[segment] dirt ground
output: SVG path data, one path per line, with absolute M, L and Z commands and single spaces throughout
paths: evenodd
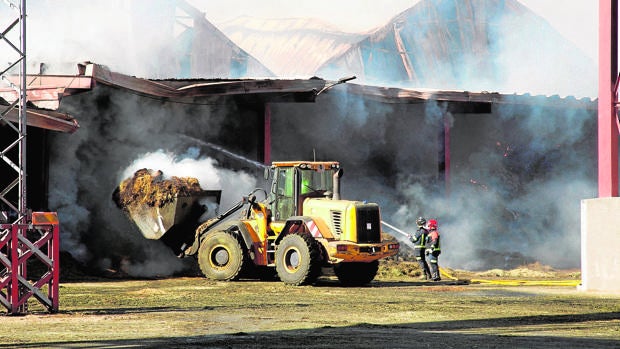
M 180 277 L 148 280 L 100 279 L 60 283 L 60 313 L 48 314 L 33 298 L 26 316 L 4 316 L 1 321 L 6 330 L 0 334 L 0 348 L 144 348 L 151 347 L 182 348 L 413 348 L 417 347 L 466 348 L 620 348 L 620 295 L 587 293 L 577 290 L 579 275 L 576 271 L 556 271 L 539 267 L 526 267 L 510 271 L 499 270 L 476 273 L 444 269 L 444 280 L 438 283 L 417 280 L 415 268 L 411 263 L 383 263 L 377 278 L 367 287 L 343 287 L 327 272 L 314 286 L 292 287 L 277 281 L 255 281 L 217 282 L 198 277 Z

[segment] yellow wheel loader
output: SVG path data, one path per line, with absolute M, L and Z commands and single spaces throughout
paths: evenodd
M 399 249 L 399 243 L 391 237 L 382 233 L 380 211 L 378 204 L 340 199 L 340 181 L 343 171 L 337 161 L 290 161 L 286 162 L 275 162 L 265 171 L 266 179 L 272 179 L 269 193 L 263 189 L 257 189 L 225 212 L 202 223 L 195 221 L 200 203 L 205 196 L 219 203 L 220 191 L 204 191 L 175 199 L 159 208 L 143 209 L 141 214 L 127 213 L 141 230 L 144 236 L 162 240 L 182 256 L 195 256 L 205 277 L 215 280 L 233 280 L 241 278 L 253 278 L 266 279 L 277 276 L 282 282 L 292 285 L 302 285 L 314 283 L 325 267 L 331 267 L 341 283 L 347 285 L 363 285 L 372 281 L 376 275 L 380 259 L 396 255 Z M 168 217 L 164 216 L 168 205 Z

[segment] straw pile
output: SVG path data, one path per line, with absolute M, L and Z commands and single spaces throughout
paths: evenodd
M 113 200 L 119 208 L 125 209 L 131 206 L 147 205 L 153 207 L 162 207 L 167 203 L 172 202 L 176 196 L 188 196 L 192 194 L 201 192 L 202 190 L 197 179 L 190 177 L 176 177 L 174 176 L 169 179 L 164 179 L 162 171 L 158 170 L 145 169 L 138 170 L 134 173 L 133 177 L 123 180 L 113 193 Z

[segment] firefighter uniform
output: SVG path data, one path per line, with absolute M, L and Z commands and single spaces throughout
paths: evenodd
M 426 220 L 420 216 L 416 221 L 418 228 L 414 234 L 410 235 L 410 239 L 414 246 L 414 255 L 416 259 L 423 274 L 420 278 L 426 280 L 431 279 L 431 273 L 428 265 L 425 259 L 425 245 L 427 237 L 428 231 L 424 227 Z
M 428 223 L 429 230 L 426 241 L 426 248 L 425 253 L 429 264 L 431 276 L 433 281 L 439 281 L 441 280 L 438 263 L 438 257 L 441 253 L 440 238 L 440 234 L 437 228 L 437 224 L 436 220 L 429 220 L 429 225 Z

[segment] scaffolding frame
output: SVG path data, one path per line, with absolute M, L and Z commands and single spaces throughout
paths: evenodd
M 0 150 L 0 158 L 15 176 L 13 180 L 9 179 L 8 184 L 0 188 L 0 302 L 11 315 L 24 314 L 28 312 L 28 298 L 35 297 L 50 312 L 58 312 L 59 266 L 59 224 L 56 212 L 29 212 L 27 204 L 26 165 L 27 126 L 26 37 L 26 0 L 17 0 L 17 4 L 10 0 L 3 0 L 16 17 L 0 34 L 0 44 L 4 44 L 16 55 L 17 59 L 0 72 L 0 81 L 16 91 L 18 98 L 0 106 L 0 126 L 7 128 L 15 136 L 5 142 Z M 38 263 L 42 267 L 34 278 L 27 278 L 28 262 Z M 16 109 L 18 113 L 17 126 L 8 120 L 7 115 Z M 18 40 L 11 41 L 10 36 L 18 31 Z M 9 74 L 16 75 L 18 79 L 8 78 Z M 13 41 L 20 41 L 16 45 Z

